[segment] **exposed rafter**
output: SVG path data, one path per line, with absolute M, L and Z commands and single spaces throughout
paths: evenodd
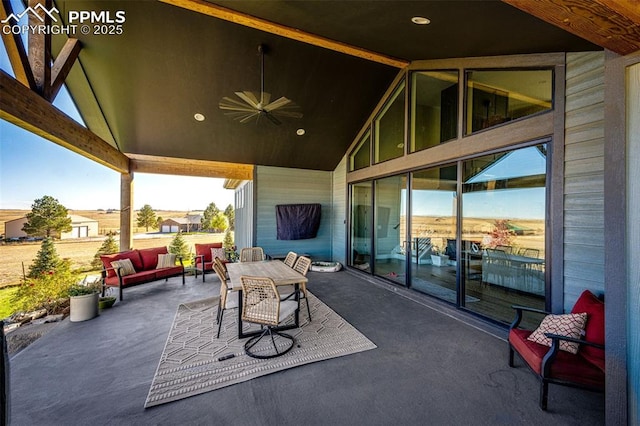
M 35 88 L 35 82 L 28 59 L 20 34 L 15 34 L 10 31 L 8 33 L 2 30 L 2 39 L 11 65 L 17 80 L 24 85 L 30 88 Z M 2 0 L 0 3 L 0 20 L 6 20 L 13 12 L 10 0 Z
M 52 62 L 51 34 L 44 32 L 29 32 L 28 37 L 28 46 L 25 50 L 20 34 L 16 34 L 12 31 L 2 31 L 2 38 L 13 70 L 17 80 L 50 102 L 54 100 L 79 55 L 81 48 L 80 41 L 74 38 L 69 38 L 56 58 Z M 29 7 L 32 12 L 28 14 L 29 26 L 51 26 L 51 17 L 48 13 L 44 13 L 43 9 L 49 10 L 53 7 L 51 0 L 29 0 Z M 2 0 L 0 8 L 0 19 L 4 20 L 14 13 L 9 0 Z M 38 9 L 37 5 L 43 6 Z M 34 15 L 39 12 L 39 16 Z
M 405 68 L 409 63 L 408 61 L 392 57 L 313 34 L 229 9 L 219 6 L 203 0 L 159 0 L 159 1 L 189 10 L 273 34 L 317 46 L 375 62 L 399 68 Z
M 502 1 L 545 21 L 563 29 L 611 51 L 623 55 L 629 54 L 640 50 L 640 3 L 636 0 L 502 0 Z
M 0 118 L 12 123 L 29 131 L 121 173 L 129 173 L 129 159 L 109 144 L 87 129 L 76 122 L 56 108 L 43 98 L 4 72 L 0 70 Z

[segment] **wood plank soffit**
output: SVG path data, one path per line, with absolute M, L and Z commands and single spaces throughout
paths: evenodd
M 20 34 L 13 34 L 13 32 L 6 33 L 2 30 L 2 39 L 12 68 L 17 80 L 28 88 L 35 89 L 35 82 L 24 46 Z M 6 20 L 13 12 L 10 0 L 2 0 L 0 3 L 0 20 Z
M 501 0 L 504 2 L 542 20 L 565 30 L 602 47 L 622 55 L 626 55 L 640 50 L 640 3 L 636 0 Z
M 159 0 L 159 1 L 199 13 L 276 35 L 356 57 L 402 69 L 408 65 L 409 61 L 392 57 L 337 41 L 303 31 L 219 6 L 204 0 Z
M 52 104 L 1 70 L 0 72 L 0 118 L 16 125 L 81 155 L 121 173 L 129 173 L 129 159 L 115 148 L 53 106 Z
M 131 172 L 162 174 L 217 178 L 235 179 L 242 180 L 251 180 L 253 177 L 253 165 L 212 161 L 159 156 L 155 156 L 130 153 L 126 155 L 131 159 Z

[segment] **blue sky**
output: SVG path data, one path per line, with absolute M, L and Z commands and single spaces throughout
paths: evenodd
M 80 155 L 0 119 L 0 209 L 30 209 L 34 200 L 46 195 L 56 198 L 66 207 L 73 210 L 86 210 L 120 208 L 120 174 Z M 134 174 L 134 208 L 138 209 L 146 204 L 157 210 L 204 210 L 210 202 L 215 202 L 218 207 L 223 209 L 234 201 L 233 191 L 222 188 L 223 179 L 147 174 Z M 67 91 L 62 89 L 53 104 L 80 123 L 81 119 Z M 0 42 L 0 68 L 9 74 L 13 74 L 4 46 Z

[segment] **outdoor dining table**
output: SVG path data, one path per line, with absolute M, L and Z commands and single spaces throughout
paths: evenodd
M 242 338 L 249 337 L 261 331 L 243 333 L 242 312 L 242 308 L 243 300 L 241 276 L 251 276 L 268 277 L 272 279 L 277 287 L 288 285 L 295 285 L 295 300 L 299 303 L 299 284 L 308 282 L 308 278 L 286 265 L 281 260 L 266 260 L 264 261 L 228 263 L 226 265 L 229 276 L 230 289 L 239 292 L 238 299 L 238 338 Z M 278 330 L 285 330 L 299 327 L 299 306 L 295 313 L 295 319 L 294 324 L 279 327 Z

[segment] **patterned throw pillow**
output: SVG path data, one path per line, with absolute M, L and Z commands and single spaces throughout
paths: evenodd
M 123 276 L 131 275 L 136 273 L 135 269 L 130 259 L 122 259 L 115 261 L 111 262 L 111 266 L 115 268 L 119 268 L 121 267 L 120 271 L 120 275 Z
M 587 313 L 576 313 L 578 314 L 547 315 L 543 320 L 540 325 L 528 338 L 528 340 L 547 346 L 551 346 L 552 340 L 546 337 L 543 333 L 550 333 L 579 339 L 586 325 L 587 317 Z M 559 349 L 575 354 L 578 352 L 579 343 L 564 341 L 560 340 Z
M 225 260 L 225 249 L 223 248 L 211 248 L 212 261 L 215 260 L 216 257 L 218 257 L 222 260 Z
M 171 267 L 175 266 L 176 256 L 175 254 L 168 253 L 166 254 L 159 254 L 158 257 L 158 261 L 156 269 L 159 269 Z

